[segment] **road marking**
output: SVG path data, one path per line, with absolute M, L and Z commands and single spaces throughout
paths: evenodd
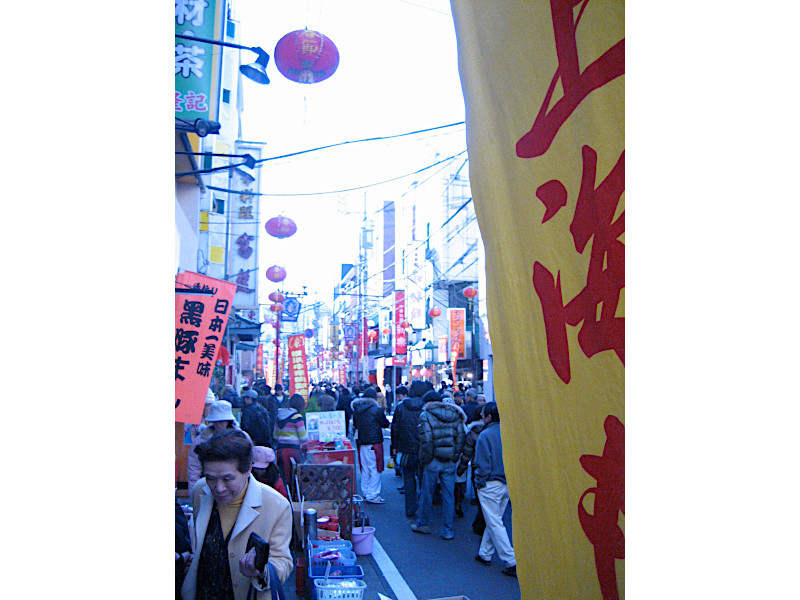
M 417 600 L 415 595 L 406 582 L 394 564 L 377 539 L 373 538 L 373 550 L 372 555 L 382 574 L 390 586 L 397 600 Z

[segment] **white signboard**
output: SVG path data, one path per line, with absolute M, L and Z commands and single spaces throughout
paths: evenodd
M 328 412 L 320 412 L 306 413 L 305 417 L 306 421 L 306 429 L 309 439 L 319 440 L 321 442 L 331 442 L 346 437 L 345 424 L 345 415 L 344 411 L 332 411 Z

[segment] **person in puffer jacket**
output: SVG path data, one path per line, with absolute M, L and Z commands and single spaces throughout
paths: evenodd
M 351 404 L 352 408 L 353 427 L 357 432 L 357 444 L 361 478 L 361 490 L 366 502 L 376 504 L 382 504 L 386 501 L 380 496 L 381 488 L 380 474 L 383 470 L 383 428 L 388 428 L 390 424 L 383 409 L 378 405 L 375 389 L 368 387 L 363 391 L 363 396 L 353 400 Z
M 402 472 L 404 481 L 405 499 L 405 512 L 407 518 L 415 517 L 418 507 L 417 497 L 418 481 L 421 489 L 422 471 L 419 465 L 419 442 L 418 425 L 423 405 L 422 397 L 429 388 L 421 381 L 413 381 L 409 393 L 409 397 L 403 400 L 396 406 L 391 426 L 391 432 L 392 448 L 398 452 L 398 459 L 402 455 Z
M 419 461 L 423 469 L 421 504 L 416 522 L 411 524 L 411 528 L 414 532 L 429 534 L 430 530 L 429 522 L 431 513 L 433 495 L 436 482 L 440 482 L 442 498 L 442 525 L 440 533 L 443 539 L 451 541 L 454 537 L 453 527 L 454 509 L 454 494 L 456 466 L 461 454 L 464 442 L 466 416 L 460 407 L 451 402 L 443 402 L 441 397 L 436 391 L 429 391 L 422 398 L 424 405 L 419 421 L 418 430 L 420 440 Z

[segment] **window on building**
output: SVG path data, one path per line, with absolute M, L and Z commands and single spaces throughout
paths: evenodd
M 222 99 L 223 103 L 230 103 L 230 90 L 224 89 L 223 87 L 222 94 Z
M 213 210 L 215 213 L 225 215 L 225 203 L 224 199 L 216 198 L 215 196 L 213 203 Z

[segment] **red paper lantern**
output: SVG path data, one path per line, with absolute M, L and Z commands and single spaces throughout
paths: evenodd
M 412 376 L 415 377 L 419 377 L 420 375 L 420 370 L 418 369 L 413 369 L 412 372 Z
M 310 84 L 322 81 L 330 77 L 337 69 L 339 62 L 339 53 L 334 43 L 321 33 L 311 30 L 305 29 L 291 32 L 283 36 L 278 42 L 275 48 L 274 55 L 275 64 L 282 75 L 291 81 Z
M 471 286 L 467 286 L 463 291 L 463 295 L 467 298 L 471 299 L 477 296 L 478 295 L 478 291 L 475 287 Z
M 285 297 L 282 293 L 278 291 L 273 291 L 267 298 L 273 302 L 280 303 L 282 303 L 285 298 Z
M 432 307 L 428 312 L 429 316 L 435 318 L 441 315 L 441 309 L 437 307 Z
M 391 330 L 387 327 L 382 330 L 382 333 L 385 335 L 389 335 L 391 332 Z
M 368 334 L 368 338 L 369 336 L 370 340 L 373 340 L 379 336 L 377 335 L 379 335 L 377 330 L 369 330 Z
M 280 303 L 275 303 L 270 306 L 270 310 L 273 312 L 278 313 L 282 311 L 284 306 Z
M 427 368 L 423 368 L 421 372 L 422 376 L 426 378 L 431 376 L 432 375 L 432 371 L 429 369 Z
M 273 282 L 280 282 L 284 280 L 286 276 L 286 272 L 284 268 L 277 265 L 273 265 L 267 269 L 266 274 L 267 279 Z
M 409 328 L 410 324 L 409 321 L 405 320 L 404 320 L 399 323 L 400 328 L 405 329 Z
M 265 226 L 267 233 L 272 236 L 281 239 L 291 237 L 297 231 L 297 227 L 294 221 L 284 216 L 278 216 L 268 220 Z

